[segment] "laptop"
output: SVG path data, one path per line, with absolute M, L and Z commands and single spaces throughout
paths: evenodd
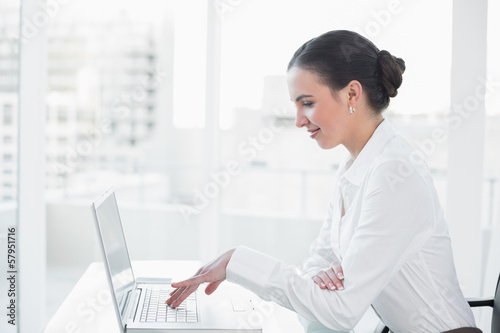
M 132 269 L 115 195 L 114 190 L 108 190 L 98 197 L 91 206 L 97 229 L 98 237 L 104 257 L 104 264 L 117 319 L 122 333 L 129 332 L 173 333 L 171 332 L 188 333 L 200 332 L 209 333 L 221 332 L 228 333 L 236 332 L 245 333 L 255 333 L 262 332 L 261 322 L 247 319 L 255 316 L 255 307 L 251 304 L 256 300 L 239 298 L 231 299 L 218 298 L 214 295 L 208 297 L 201 288 L 190 296 L 179 306 L 175 310 L 169 307 L 164 303 L 173 289 L 170 285 L 171 279 L 167 277 L 163 279 L 153 278 L 136 278 Z

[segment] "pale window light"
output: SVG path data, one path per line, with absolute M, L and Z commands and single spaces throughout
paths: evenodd
M 205 105 L 206 49 L 206 28 L 207 22 L 206 18 L 207 12 L 205 1 L 200 0 L 190 1 L 178 0 L 176 3 L 175 16 L 174 54 L 173 101 L 173 122 L 176 127 L 181 128 L 203 128 L 205 123 Z

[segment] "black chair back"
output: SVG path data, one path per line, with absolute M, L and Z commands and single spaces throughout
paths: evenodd
M 498 279 L 494 298 L 493 305 L 492 321 L 491 330 L 492 333 L 500 333 L 500 274 Z

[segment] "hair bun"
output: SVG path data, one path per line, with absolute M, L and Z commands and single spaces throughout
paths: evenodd
M 397 89 L 401 86 L 403 80 L 402 75 L 405 70 L 405 63 L 403 59 L 395 57 L 385 50 L 383 50 L 378 53 L 378 59 L 380 66 L 380 75 L 381 83 L 385 88 L 389 97 L 395 97 L 398 93 Z

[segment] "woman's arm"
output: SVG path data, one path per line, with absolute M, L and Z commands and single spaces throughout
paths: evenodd
M 226 277 L 229 281 L 237 283 L 253 291 L 264 299 L 273 301 L 295 311 L 307 319 L 319 322 L 328 327 L 339 330 L 349 330 L 354 327 L 374 300 L 399 270 L 425 243 L 431 234 L 434 226 L 434 208 L 427 184 L 410 163 L 390 160 L 373 171 L 363 193 L 363 203 L 358 226 L 343 259 L 342 264 L 345 276 L 344 291 L 332 292 L 320 289 L 309 277 L 302 276 L 295 267 L 283 263 L 264 254 L 242 247 L 238 248 L 227 259 L 215 260 L 219 263 L 217 269 L 225 272 L 216 276 L 217 280 L 201 278 L 192 281 L 196 286 L 203 282 L 213 282 Z M 403 177 L 397 175 L 403 163 L 406 170 L 413 169 L 414 173 L 406 173 Z M 189 283 L 182 282 L 173 286 L 188 288 Z M 399 182 L 394 182 L 394 176 L 398 177 Z M 209 273 L 201 276 L 208 277 Z
M 332 293 L 318 288 L 311 280 L 300 275 L 295 268 L 252 250 L 238 247 L 227 268 L 227 278 L 253 291 L 266 300 L 271 300 L 297 312 L 308 320 L 319 322 L 328 327 L 339 330 L 350 330 L 356 325 L 368 308 L 397 272 L 421 249 L 433 233 L 436 211 L 428 183 L 409 163 L 402 161 L 389 161 L 380 165 L 371 172 L 363 190 L 363 202 L 356 230 L 343 257 L 342 265 L 345 278 L 344 284 L 345 290 Z M 247 262 L 253 262 L 255 267 L 273 267 L 269 269 L 244 269 Z
M 195 275 L 188 279 L 177 283 L 172 283 L 172 287 L 177 288 L 170 295 L 171 297 L 165 303 L 174 308 L 178 306 L 191 294 L 198 288 L 200 284 L 208 282 L 209 283 L 205 290 L 206 294 L 211 295 L 226 278 L 226 268 L 235 249 L 230 249 L 216 259 L 205 265 L 198 270 Z

